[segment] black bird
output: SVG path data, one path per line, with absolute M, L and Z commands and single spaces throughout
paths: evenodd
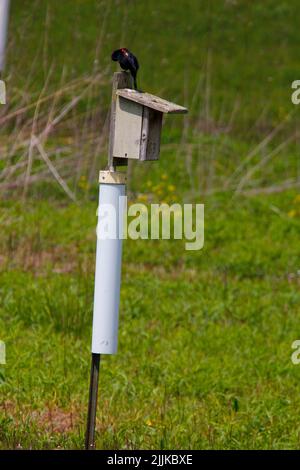
M 118 61 L 120 65 L 123 70 L 127 71 L 129 70 L 133 78 L 134 82 L 134 87 L 136 91 L 137 89 L 137 82 L 136 78 L 139 67 L 139 64 L 137 58 L 126 48 L 120 48 L 122 49 L 118 49 L 113 52 L 111 57 L 113 61 Z

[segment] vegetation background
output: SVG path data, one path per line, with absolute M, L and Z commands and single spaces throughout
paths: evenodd
M 299 110 L 291 102 L 291 83 L 299 77 L 299 38 L 298 1 L 187 0 L 183 1 L 109 0 L 11 0 L 7 66 L 4 77 L 8 91 L 8 105 L 0 107 L 0 339 L 6 343 L 7 363 L 0 368 L 0 448 L 66 449 L 83 448 L 88 392 L 94 268 L 98 170 L 104 167 L 107 156 L 107 134 L 112 72 L 117 70 L 109 58 L 112 50 L 122 45 L 134 51 L 140 62 L 139 82 L 142 89 L 187 106 L 190 114 L 165 118 L 160 162 L 128 166 L 130 200 L 205 203 L 205 247 L 199 252 L 185 252 L 184 241 L 125 241 L 124 247 L 118 355 L 104 357 L 101 369 L 97 431 L 97 448 L 150 449 L 296 449 L 300 448 L 299 406 L 300 367 L 291 364 L 292 342 L 299 338 L 300 265 L 299 248 L 300 211 Z

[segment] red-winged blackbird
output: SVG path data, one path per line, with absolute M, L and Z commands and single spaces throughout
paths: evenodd
M 134 87 L 136 91 L 137 89 L 137 82 L 136 78 L 139 67 L 139 64 L 137 58 L 126 48 L 123 48 L 116 50 L 113 52 L 111 57 L 113 61 L 118 61 L 122 69 L 126 71 L 129 70 L 133 78 L 134 82 Z

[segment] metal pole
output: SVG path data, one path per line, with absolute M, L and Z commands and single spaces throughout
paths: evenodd
M 95 442 L 94 438 L 95 432 L 97 401 L 100 354 L 115 354 L 117 350 L 121 271 L 123 219 L 125 208 L 125 192 L 126 174 L 117 172 L 100 171 L 100 181 L 98 215 L 97 240 L 95 275 L 94 302 L 92 342 L 92 358 L 86 439 L 85 449 L 90 450 L 95 449 Z M 114 233 L 105 231 L 110 227 Z M 104 224 L 103 218 L 105 214 L 107 218 Z
M 9 9 L 9 0 L 0 0 L 0 76 L 3 71 L 5 66 L 5 55 L 6 47 L 7 31 L 8 27 Z
M 95 431 L 97 404 L 99 371 L 101 354 L 115 354 L 117 349 L 118 323 L 118 317 L 120 290 L 122 239 L 118 235 L 116 239 L 104 240 L 98 239 L 98 229 L 97 232 L 97 241 L 93 322 L 92 347 L 92 358 L 90 378 L 89 400 L 85 445 L 86 450 L 95 450 Z M 101 213 L 100 207 L 107 204 L 113 207 L 117 216 L 117 225 L 122 224 L 124 208 L 120 200 L 125 194 L 126 175 L 115 171 L 115 166 L 125 163 L 113 158 L 112 152 L 115 121 L 116 97 L 116 90 L 120 88 L 131 87 L 131 79 L 129 74 L 123 72 L 114 74 L 113 81 L 112 104 L 111 108 L 108 171 L 100 172 L 99 204 L 98 209 Z M 119 227 L 118 234 L 123 231 Z M 128 159 L 123 159 L 126 164 Z
M 98 384 L 100 364 L 100 354 L 92 353 L 91 358 L 90 386 L 89 393 L 89 400 L 88 411 L 87 424 L 85 446 L 85 450 L 91 450 L 95 449 L 95 436 L 96 414 L 97 407 L 98 389 Z

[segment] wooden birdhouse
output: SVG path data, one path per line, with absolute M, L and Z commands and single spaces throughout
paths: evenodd
M 129 88 L 120 88 L 115 91 L 116 95 L 114 111 L 114 120 L 111 150 L 111 156 L 115 164 L 122 165 L 122 159 L 125 159 L 125 165 L 128 159 L 132 159 L 141 161 L 158 160 L 160 151 L 160 143 L 163 114 L 178 114 L 187 113 L 187 109 L 178 105 L 151 94 L 137 91 Z

